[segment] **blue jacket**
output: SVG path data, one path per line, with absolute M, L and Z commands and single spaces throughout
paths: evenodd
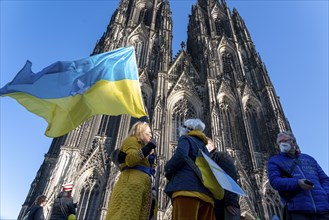
M 290 178 L 283 177 L 283 173 L 289 173 L 294 161 L 295 160 L 285 153 L 281 153 L 270 158 L 268 162 L 268 174 L 270 183 L 273 188 L 279 191 L 283 204 L 287 203 L 288 211 L 307 213 L 322 213 L 329 212 L 329 177 L 324 172 L 318 164 L 315 159 L 308 155 L 304 154 L 297 155 L 296 160 L 296 165 L 291 174 Z M 298 179 L 307 179 L 314 183 L 314 188 L 311 190 L 305 190 L 301 189 L 298 183 Z M 293 197 L 290 199 L 285 198 L 282 193 L 285 191 L 293 192 Z
M 209 190 L 205 188 L 191 167 L 185 161 L 188 156 L 194 161 L 195 161 L 198 150 L 198 146 L 195 144 L 190 144 L 190 143 L 186 136 L 181 136 L 178 141 L 178 145 L 176 151 L 170 160 L 166 163 L 165 168 L 166 177 L 170 176 L 169 181 L 164 190 L 167 195 L 171 197 L 173 192 L 178 191 L 189 191 L 200 192 L 212 197 L 212 195 Z M 205 146 L 207 142 L 205 135 L 201 132 L 195 131 L 191 131 L 188 135 L 194 139 L 198 144 L 201 150 L 208 155 L 209 154 Z

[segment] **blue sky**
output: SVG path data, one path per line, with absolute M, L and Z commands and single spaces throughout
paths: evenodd
M 328 51 L 328 1 L 241 1 L 228 1 L 227 3 L 231 10 L 236 7 L 246 24 L 256 48 L 267 68 L 270 77 L 280 99 L 281 103 L 302 151 L 314 157 L 326 173 L 329 173 L 328 157 Z M 32 61 L 32 71 L 37 72 L 56 61 L 68 61 L 88 57 L 91 53 L 97 41 L 105 31 L 113 12 L 118 5 L 119 0 L 105 1 L 15 1 L 1 0 L 1 40 L 0 87 L 11 81 L 27 60 Z M 0 219 L 16 219 L 28 193 L 31 184 L 48 150 L 52 140 L 44 135 L 47 124 L 43 119 L 27 111 L 13 99 L 3 96 L 0 100 L 0 122 L 1 166 Z M 173 39 L 173 53 L 176 54 L 181 42 L 186 40 L 187 23 L 192 4 L 196 1 L 187 1 L 173 0 L 171 4 L 174 28 Z

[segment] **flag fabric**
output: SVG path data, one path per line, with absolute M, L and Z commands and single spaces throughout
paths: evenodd
M 45 135 L 51 137 L 56 137 L 61 136 L 75 129 L 80 124 L 91 117 L 98 114 L 111 115 L 115 115 L 128 114 L 134 117 L 140 118 L 146 115 L 143 104 L 139 81 L 134 48 L 132 47 L 121 48 L 75 61 L 60 61 L 56 62 L 36 74 L 31 71 L 32 62 L 27 61 L 24 67 L 15 77 L 12 81 L 0 89 L 0 95 L 14 98 L 29 111 L 45 119 L 48 123 Z
M 201 153 L 202 152 L 203 154 L 202 150 L 199 149 L 195 162 L 195 164 L 200 171 L 202 182 L 205 187 L 212 193 L 214 198 L 218 200 L 219 200 L 223 199 L 224 195 L 224 190 L 217 180 L 209 165 Z
M 203 152 L 200 149 L 199 153 L 200 152 L 203 154 L 198 156 L 196 160 L 196 163 L 200 169 L 200 166 L 207 167 L 209 167 L 214 176 L 215 177 L 222 188 L 231 192 L 238 194 L 242 196 L 246 196 L 245 192 L 244 192 L 238 184 L 220 167 L 209 157 Z

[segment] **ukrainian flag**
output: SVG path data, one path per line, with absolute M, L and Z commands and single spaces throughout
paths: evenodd
M 214 186 L 216 186 L 215 182 L 217 182 L 221 188 L 229 191 L 242 196 L 246 196 L 246 195 L 242 188 L 220 167 L 209 157 L 203 152 L 199 150 L 199 153 L 196 159 L 196 163 L 199 168 L 201 168 L 201 172 L 202 174 L 202 169 L 204 169 L 204 173 L 209 173 L 209 171 L 211 171 L 212 175 L 209 174 L 208 177 L 206 175 L 205 180 L 207 182 L 209 182 L 209 184 L 214 184 Z
M 135 52 L 133 47 L 127 47 L 96 55 L 75 61 L 58 61 L 35 74 L 31 70 L 32 63 L 28 60 L 23 68 L 12 81 L 0 89 L 0 95 L 14 98 L 29 111 L 43 118 L 49 123 L 45 133 L 49 137 L 56 137 L 61 136 L 73 130 L 80 124 L 89 118 L 97 114 L 114 115 L 128 114 L 134 117 L 139 118 L 146 115 L 143 105 L 135 56 Z

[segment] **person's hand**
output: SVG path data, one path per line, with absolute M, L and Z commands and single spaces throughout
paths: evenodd
M 119 164 L 124 163 L 125 163 L 125 159 L 127 154 L 124 152 L 120 150 L 118 155 L 117 160 Z
M 149 142 L 146 144 L 152 146 L 152 149 L 155 149 L 157 146 L 157 144 L 155 139 L 151 139 L 150 142 Z
M 226 209 L 231 215 L 236 216 L 238 213 L 238 208 L 237 208 L 234 206 L 227 206 Z
M 156 143 L 154 139 L 153 139 L 149 142 L 141 149 L 143 153 L 144 157 L 145 157 L 150 154 L 152 150 L 156 148 Z
M 305 182 L 306 179 L 299 179 L 298 182 L 299 186 L 304 190 L 310 190 L 314 188 L 314 185 L 310 185 L 306 183 Z
M 169 182 L 171 180 L 172 176 L 172 174 L 171 173 L 165 172 L 165 177 Z
M 116 166 L 120 166 L 120 164 L 125 162 L 125 159 L 127 154 L 123 152 L 120 149 L 116 149 L 112 151 L 110 155 L 110 159 Z

